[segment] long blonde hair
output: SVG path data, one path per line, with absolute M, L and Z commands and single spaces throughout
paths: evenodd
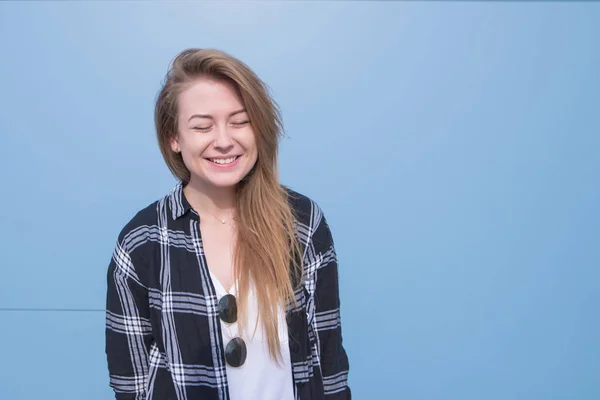
M 193 81 L 203 77 L 219 80 L 233 84 L 238 92 L 247 111 L 254 132 L 258 150 L 258 158 L 255 166 L 237 186 L 237 241 L 234 250 L 234 273 L 238 286 L 238 312 L 244 316 L 246 312 L 250 281 L 255 282 L 255 290 L 258 299 L 259 317 L 266 334 L 270 354 L 276 362 L 280 357 L 277 314 L 278 306 L 285 307 L 295 302 L 293 282 L 300 283 L 302 272 L 300 244 L 294 233 L 295 217 L 289 203 L 287 191 L 278 181 L 277 168 L 278 144 L 283 132 L 280 110 L 271 96 L 267 87 L 249 67 L 239 60 L 224 52 L 212 49 L 187 49 L 178 54 L 172 62 L 156 102 L 155 111 L 155 124 L 160 150 L 171 172 L 186 184 L 190 179 L 190 172 L 185 165 L 180 153 L 173 152 L 169 143 L 178 133 L 177 118 L 179 93 Z M 245 329 L 242 317 L 238 321 L 241 332 Z

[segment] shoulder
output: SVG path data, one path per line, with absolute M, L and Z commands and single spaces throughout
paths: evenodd
M 310 225 L 318 224 L 323 217 L 323 211 L 316 201 L 303 194 L 300 193 L 288 187 L 284 186 L 284 188 L 288 196 L 288 201 L 297 221 L 303 224 Z
M 330 245 L 332 242 L 331 232 L 323 211 L 319 204 L 313 199 L 294 190 L 284 186 L 288 196 L 288 200 L 296 218 L 297 226 L 297 230 L 300 237 L 305 242 L 312 242 L 317 247 Z
M 159 206 L 162 200 L 157 200 L 136 212 L 124 225 L 120 231 L 118 237 L 118 245 L 129 254 L 138 249 L 146 243 L 148 242 L 150 237 L 158 232 L 158 214 Z

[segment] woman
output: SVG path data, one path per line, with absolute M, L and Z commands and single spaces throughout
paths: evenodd
M 217 50 L 188 49 L 176 56 L 156 102 L 155 119 L 159 146 L 167 165 L 180 182 L 169 194 L 139 212 L 121 231 L 108 271 L 106 346 L 110 383 L 118 399 L 190 400 L 231 399 L 235 400 L 350 399 L 347 355 L 342 345 L 336 256 L 330 230 L 320 208 L 310 199 L 280 185 L 276 176 L 278 141 L 282 128 L 279 112 L 262 81 L 242 62 Z

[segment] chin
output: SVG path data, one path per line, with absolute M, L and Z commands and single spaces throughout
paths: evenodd
M 243 178 L 243 176 L 239 177 L 235 177 L 237 178 L 230 177 L 224 178 L 210 179 L 210 178 L 206 180 L 208 184 L 209 184 L 215 187 L 222 188 L 227 188 L 236 186 Z

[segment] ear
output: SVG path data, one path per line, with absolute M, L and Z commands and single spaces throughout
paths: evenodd
M 170 140 L 170 144 L 172 151 L 176 153 L 180 153 L 181 151 L 179 144 L 177 135 L 173 135 L 171 139 Z

